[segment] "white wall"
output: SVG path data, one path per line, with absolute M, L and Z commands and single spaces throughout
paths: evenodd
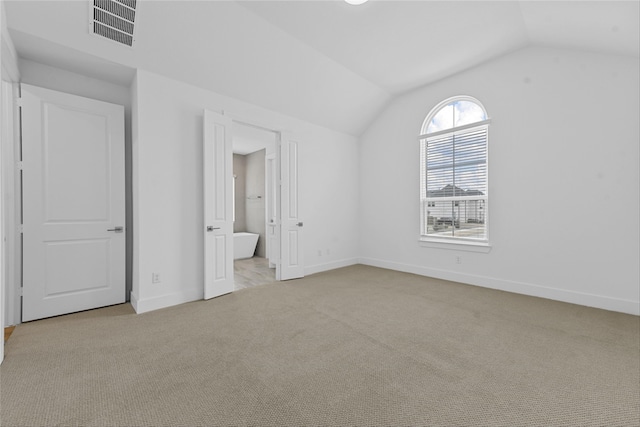
M 300 214 L 304 224 L 305 274 L 354 263 L 357 256 L 357 232 L 358 145 L 356 138 L 314 125 L 227 97 L 145 71 L 139 70 L 134 85 L 133 137 L 134 227 L 134 275 L 132 301 L 137 311 L 141 312 L 203 298 L 202 133 L 203 110 L 225 111 L 230 117 L 278 131 L 285 130 L 293 132 L 300 143 Z M 161 283 L 151 284 L 151 272 L 160 273 Z
M 1 28 L 0 47 L 0 55 L 2 66 L 2 79 L 6 81 L 15 82 L 19 81 L 20 75 L 18 68 L 18 59 L 14 44 L 9 33 L 6 20 L 5 6 L 5 2 L 0 2 L 0 24 Z
M 541 48 L 528 48 L 414 91 L 394 100 L 361 137 L 360 164 L 361 199 L 360 252 L 364 263 L 473 284 L 640 315 L 638 262 L 639 254 L 639 67 L 637 58 Z M 483 103 L 493 121 L 489 131 L 490 168 L 489 207 L 491 252 L 483 253 L 420 246 L 418 242 L 419 228 L 419 146 L 417 138 L 424 118 L 435 105 L 448 97 L 465 94 L 475 97 Z M 461 256 L 462 264 L 456 264 L 456 256 Z
M 259 238 L 256 248 L 255 255 L 259 257 L 265 257 L 266 253 L 266 247 L 265 242 L 266 238 L 265 199 L 266 194 L 265 173 L 265 161 L 266 149 L 265 149 L 246 155 L 246 168 L 245 199 L 246 231 L 258 234 Z
M 242 232 L 246 231 L 246 156 L 239 154 L 233 154 L 233 170 L 235 187 L 234 200 L 234 217 L 233 232 Z
M 18 64 L 21 76 L 21 82 L 84 97 L 117 104 L 125 106 L 128 115 L 131 109 L 131 95 L 129 87 L 90 77 L 40 63 L 20 58 Z

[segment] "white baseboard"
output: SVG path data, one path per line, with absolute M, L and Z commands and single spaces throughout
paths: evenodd
M 203 299 L 203 290 L 190 290 L 192 291 L 178 292 L 145 299 L 138 299 L 132 291 L 131 295 L 131 299 L 130 303 L 138 315 L 139 314 L 172 306 L 184 303 Z
M 130 302 L 135 311 L 139 314 L 176 305 L 184 303 L 203 299 L 203 292 L 195 290 L 187 292 L 167 294 L 155 297 L 144 299 L 139 299 L 132 291 L 130 295 Z M 321 272 L 349 266 L 357 264 L 359 260 L 355 258 L 311 266 L 306 266 L 304 270 L 305 275 L 309 275 Z
M 359 264 L 359 258 L 350 258 L 352 259 L 347 259 L 335 261 L 323 264 L 319 264 L 311 266 L 305 266 L 304 272 L 305 276 L 321 272 L 349 266 Z
M 366 265 L 399 271 L 467 284 L 510 292 L 592 307 L 635 315 L 640 315 L 640 301 L 627 300 L 548 287 L 527 283 L 468 274 L 424 267 L 370 258 L 360 258 L 358 263 Z
M 132 306 L 135 312 L 138 313 L 138 299 L 136 295 L 132 292 L 130 294 L 130 303 Z

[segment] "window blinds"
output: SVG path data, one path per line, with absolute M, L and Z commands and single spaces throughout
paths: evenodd
M 486 238 L 486 228 L 485 224 L 487 193 L 487 153 L 488 125 L 483 125 L 461 129 L 452 129 L 448 132 L 438 132 L 435 136 L 422 135 L 420 159 L 421 163 L 421 192 L 423 225 L 422 235 L 453 237 Z
M 487 127 L 483 126 L 463 133 L 450 133 L 423 140 L 426 145 L 425 161 L 426 179 L 426 198 L 447 197 L 458 197 L 468 195 L 475 195 L 486 194 L 487 156 Z

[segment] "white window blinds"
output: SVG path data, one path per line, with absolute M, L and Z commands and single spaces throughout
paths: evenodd
M 422 135 L 421 144 L 421 232 L 422 236 L 487 241 L 486 225 L 488 192 L 487 183 L 487 160 L 488 120 L 478 123 Z

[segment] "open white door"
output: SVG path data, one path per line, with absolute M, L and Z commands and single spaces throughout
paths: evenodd
M 298 184 L 298 142 L 294 141 L 289 133 L 284 132 L 280 134 L 279 154 L 280 186 L 279 197 L 280 237 L 280 252 L 279 269 L 277 269 L 277 280 L 286 280 L 304 277 L 303 247 L 302 232 L 303 223 L 300 221 L 298 207 L 299 203 Z
M 208 299 L 232 292 L 234 288 L 233 253 L 233 204 L 232 183 L 233 178 L 232 163 L 232 148 L 231 119 L 211 111 L 204 110 L 203 172 L 204 204 L 204 298 Z
M 277 235 L 277 222 L 276 195 L 278 182 L 276 172 L 276 155 L 273 153 L 266 156 L 265 160 L 266 164 L 265 169 L 266 175 L 266 244 L 268 262 L 269 268 L 276 268 L 279 256 L 279 251 Z
M 23 303 L 22 320 L 26 321 L 125 302 L 125 262 L 124 139 L 124 107 L 28 85 L 22 85 L 23 197 Z

